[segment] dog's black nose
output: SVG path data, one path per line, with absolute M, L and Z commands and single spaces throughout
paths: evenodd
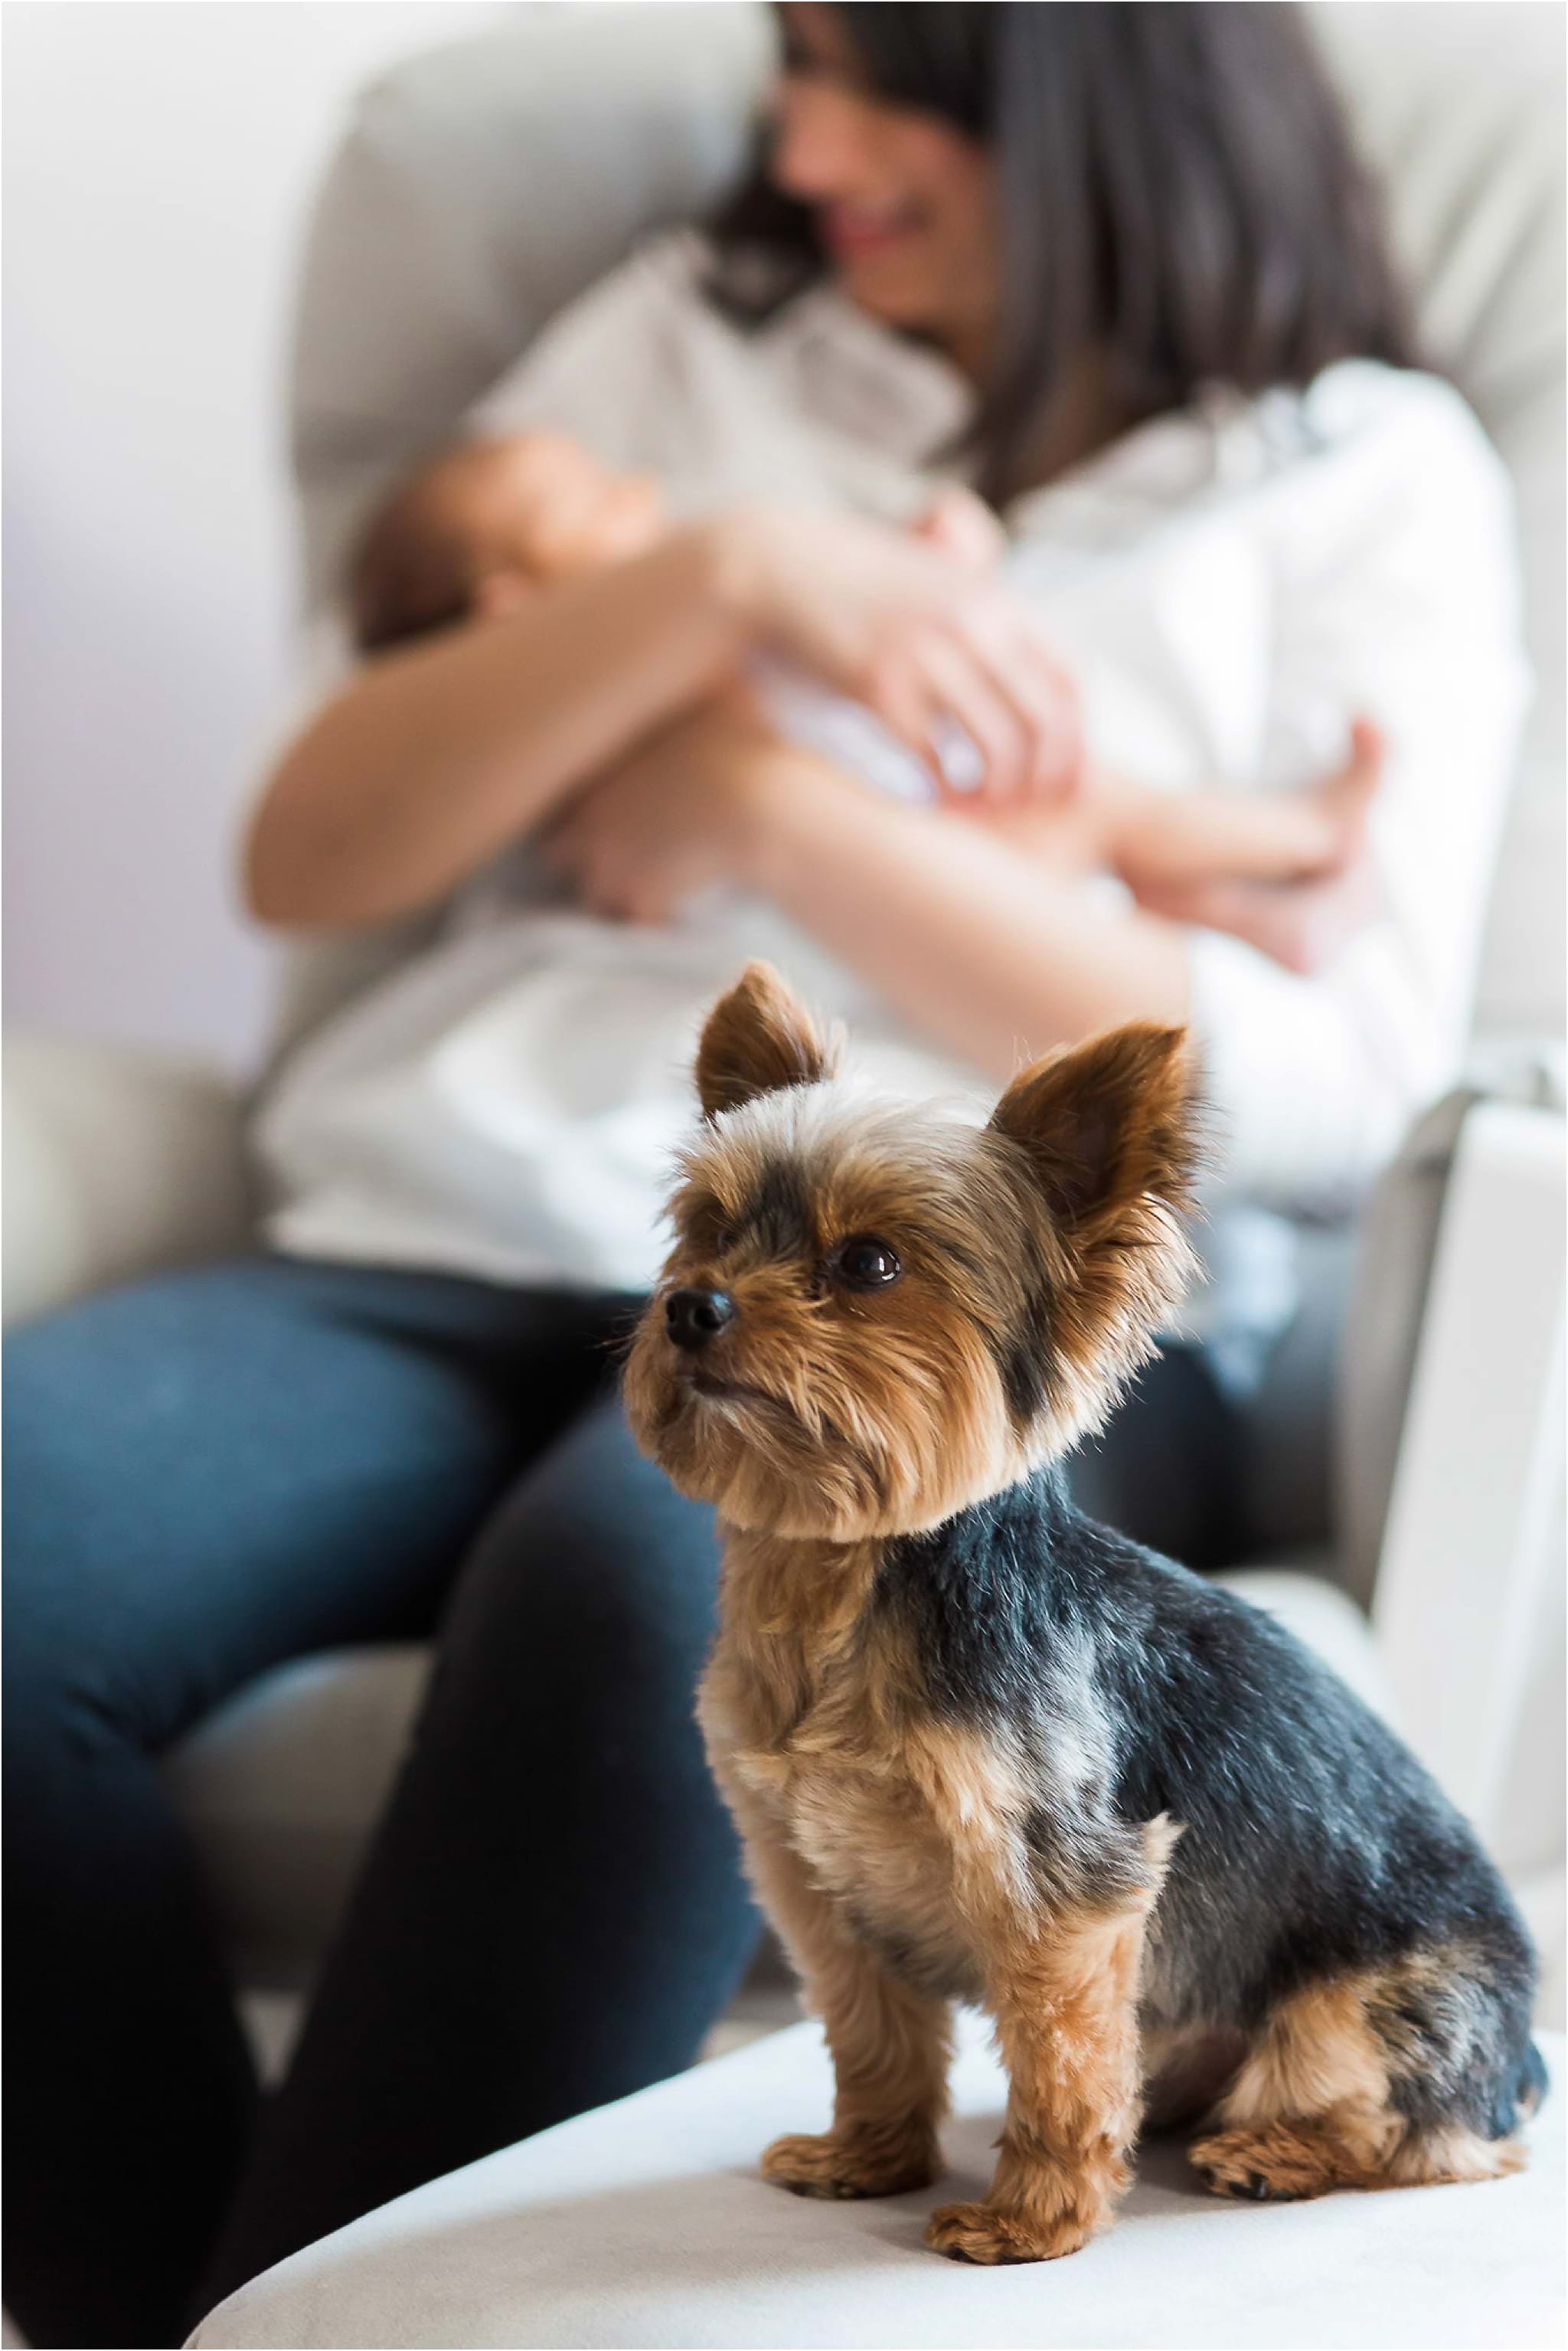
M 736 1311 L 732 1299 L 723 1290 L 684 1288 L 672 1292 L 666 1302 L 666 1322 L 671 1340 L 681 1348 L 694 1350 L 703 1347 L 732 1320 Z

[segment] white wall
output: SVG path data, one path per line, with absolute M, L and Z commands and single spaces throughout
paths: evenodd
M 196 1046 L 240 1061 L 255 1050 L 266 1015 L 267 952 L 237 915 L 232 875 L 236 829 L 269 734 L 286 705 L 293 548 L 281 444 L 282 369 L 295 254 L 309 195 L 355 86 L 401 54 L 465 33 L 497 11 L 460 0 L 154 5 L 152 0 L 16 0 L 5 9 L 5 1016 L 8 1022 Z

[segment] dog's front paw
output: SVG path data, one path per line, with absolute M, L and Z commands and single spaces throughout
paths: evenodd
M 831 2133 L 821 2135 L 798 2134 L 780 2137 L 767 2148 L 760 2162 L 764 2177 L 799 2195 L 828 2199 L 851 2199 L 889 2196 L 929 2186 L 936 2172 L 934 2151 L 923 2143 L 902 2139 L 891 2143 Z
M 949 2258 L 983 2265 L 1014 2264 L 1057 2259 L 1082 2250 L 1094 2231 L 1089 2224 L 1069 2215 L 1046 2223 L 1033 2223 L 981 2202 L 959 2202 L 939 2208 L 931 2217 L 925 2241 L 934 2250 Z

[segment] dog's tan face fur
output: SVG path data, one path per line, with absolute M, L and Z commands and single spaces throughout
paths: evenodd
M 837 1071 L 837 1053 L 771 968 L 753 964 L 708 1018 L 695 1069 L 705 1123 L 671 1207 L 678 1238 L 627 1365 L 626 1399 L 638 1439 L 686 1494 L 715 1503 L 731 1525 L 839 1541 L 922 1530 L 1014 1481 L 1101 1419 L 1126 1375 L 1149 1352 L 1149 1332 L 1180 1293 L 1190 1264 L 1176 1219 L 1191 1178 L 1191 1080 L 1180 1031 L 1137 1024 L 1033 1065 L 1009 1087 L 985 1127 L 930 1109 L 872 1103 Z M 681 1349 L 668 1334 L 666 1300 L 683 1289 L 726 1294 L 731 1320 L 701 1349 Z

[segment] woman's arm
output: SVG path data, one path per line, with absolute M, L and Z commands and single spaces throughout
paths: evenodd
M 1088 903 L 1082 882 L 1055 873 L 980 823 L 959 813 L 880 803 L 862 789 L 817 762 L 774 804 L 769 823 L 758 829 L 747 878 L 770 900 L 948 1050 L 1005 1080 L 1025 1058 L 1132 1018 L 1182 1021 L 1188 1003 L 1186 941 L 1182 931 L 1145 914 L 1109 913 Z
M 983 824 L 961 814 L 894 803 L 822 759 L 719 710 L 674 726 L 575 805 L 544 842 L 545 853 L 596 912 L 630 920 L 662 921 L 693 892 L 728 880 L 766 896 L 952 1052 L 1005 1078 L 1028 1055 L 1135 1016 L 1180 1020 L 1187 1009 L 1186 946 L 1184 932 L 1146 914 L 1099 914 L 1085 904 L 1081 883 L 1056 876 Z
M 731 670 L 746 641 L 736 599 L 727 592 L 730 567 L 711 532 L 678 532 L 643 559 L 549 589 L 515 616 L 442 636 L 366 665 L 298 738 L 273 774 L 251 828 L 246 861 L 246 898 L 260 921 L 287 926 L 351 927 L 397 917 L 428 905 L 541 820 L 568 790 L 664 720 L 711 692 Z
M 678 533 L 647 556 L 542 590 L 516 613 L 384 658 L 363 670 L 287 752 L 267 790 L 248 842 L 247 894 L 259 919 L 281 925 L 352 926 L 418 911 L 554 811 L 567 793 L 626 753 L 646 734 L 714 695 L 748 645 L 768 642 L 863 701 L 921 755 L 944 720 L 957 724 L 977 747 L 992 802 L 1061 789 L 1079 760 L 1076 706 L 1069 683 L 1012 597 L 972 564 L 883 525 L 851 517 L 755 508 Z

